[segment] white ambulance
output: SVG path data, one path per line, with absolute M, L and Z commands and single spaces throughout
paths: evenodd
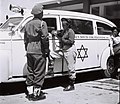
M 76 73 L 82 72 L 92 71 L 99 70 L 104 70 L 107 77 L 111 77 L 115 72 L 114 68 L 113 67 L 113 57 L 111 56 L 110 49 L 110 35 L 112 34 L 111 27 L 115 26 L 115 24 L 104 18 L 97 16 L 89 14 L 73 12 L 69 11 L 55 10 L 44 10 L 44 14 L 43 19 L 47 23 L 49 32 L 50 50 L 51 52 L 57 50 L 58 48 L 59 42 L 57 38 L 58 37 L 52 37 L 51 32 L 51 30 L 60 30 L 62 29 L 61 20 L 62 18 L 66 18 L 71 20 L 71 26 L 75 33 L 75 43 L 77 50 Z M 27 13 L 22 16 L 18 15 L 9 18 L 0 28 L 0 83 L 8 82 L 21 81 L 25 80 L 26 72 L 27 74 L 26 61 L 26 52 L 24 46 L 24 35 L 23 30 L 26 23 L 30 21 L 33 17 L 30 13 Z M 54 63 L 52 67 L 54 72 L 54 76 L 63 75 L 67 74 L 67 70 L 66 63 L 63 57 L 59 57 L 54 60 Z M 48 64 L 48 63 L 46 65 L 46 74 L 49 69 Z

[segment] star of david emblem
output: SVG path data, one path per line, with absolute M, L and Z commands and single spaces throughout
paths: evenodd
M 78 53 L 78 54 L 77 58 L 81 58 L 81 59 L 83 62 L 85 58 L 88 58 L 87 52 L 88 50 L 88 48 L 85 48 L 82 44 L 80 49 L 77 49 Z

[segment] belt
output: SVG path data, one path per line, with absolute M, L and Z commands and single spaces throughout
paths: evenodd
M 36 38 L 29 38 L 28 42 L 29 40 L 29 44 L 31 42 L 37 42 L 41 41 L 41 39 L 37 37 L 38 38 L 34 37 Z

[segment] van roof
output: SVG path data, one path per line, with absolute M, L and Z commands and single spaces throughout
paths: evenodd
M 53 15 L 58 15 L 71 16 L 75 16 L 79 17 L 79 16 L 83 18 L 87 18 L 90 19 L 103 21 L 108 23 L 114 26 L 116 26 L 114 23 L 105 18 L 91 14 L 84 13 L 78 12 L 69 11 L 63 10 L 50 10 L 44 9 L 43 11 L 44 15 L 48 15 L 46 14 Z M 21 17 L 26 17 L 24 18 L 31 16 L 32 16 L 31 11 L 32 10 L 27 10 L 26 12 L 25 10 L 24 16 Z M 13 15 L 16 17 L 20 16 L 20 14 L 18 15 Z M 13 16 L 12 15 L 12 17 L 13 17 Z

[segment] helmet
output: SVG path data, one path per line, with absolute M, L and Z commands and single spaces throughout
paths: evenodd
M 40 14 L 43 10 L 43 5 L 39 3 L 35 5 L 32 9 L 31 14 L 36 15 L 36 14 Z

